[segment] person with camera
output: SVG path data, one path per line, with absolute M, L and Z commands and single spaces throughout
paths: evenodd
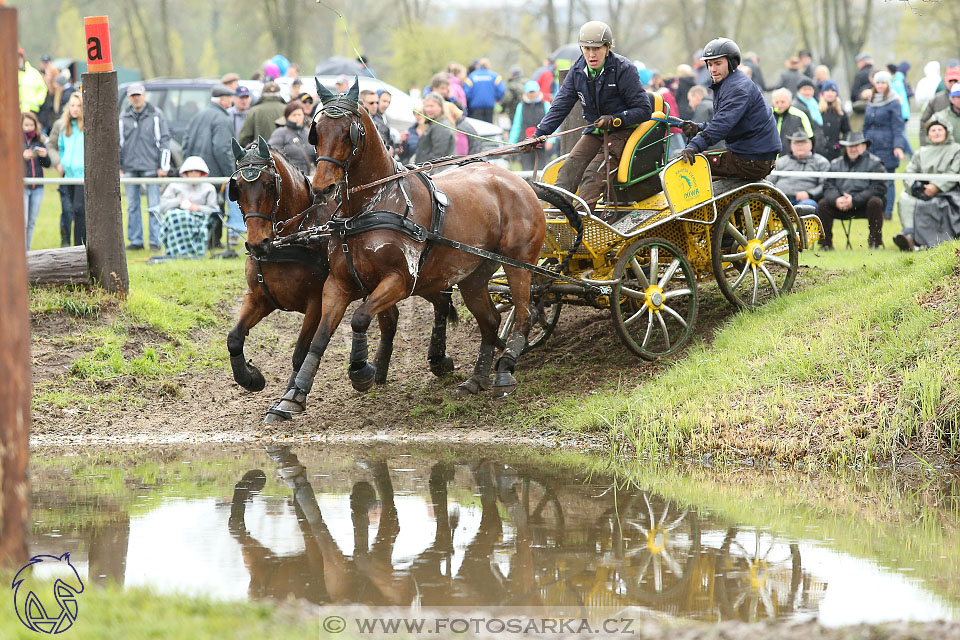
M 950 122 L 936 114 L 926 124 L 926 134 L 929 144 L 922 146 L 915 152 L 906 168 L 906 173 L 951 174 L 960 174 L 960 144 L 953 140 L 953 128 Z M 940 195 L 954 190 L 957 186 L 957 181 L 944 179 L 933 181 L 915 181 L 900 193 L 899 209 L 902 231 L 892 239 L 902 251 L 916 250 L 917 246 L 915 239 L 915 217 L 918 213 L 922 216 L 928 202 Z

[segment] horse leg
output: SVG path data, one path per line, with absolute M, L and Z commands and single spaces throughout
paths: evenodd
M 427 358 L 430 369 L 435 376 L 440 377 L 454 371 L 454 361 L 446 352 L 446 335 L 448 320 L 455 323 L 456 317 L 456 311 L 452 299 L 452 293 L 443 292 L 427 298 L 433 304 L 435 316 Z
M 514 267 L 505 267 L 505 272 L 507 276 L 516 311 L 514 330 L 507 338 L 506 347 L 497 363 L 493 386 L 494 395 L 500 397 L 508 395 L 514 392 L 517 386 L 517 381 L 514 375 L 516 364 L 524 346 L 531 327 L 530 304 L 531 276 L 529 271 Z
M 329 278 L 323 292 L 322 311 L 320 321 L 307 353 L 293 381 L 293 386 L 287 390 L 280 400 L 267 411 L 264 422 L 268 424 L 284 420 L 290 420 L 294 412 L 301 412 L 305 410 L 306 398 L 312 388 L 322 356 L 329 343 L 332 333 L 339 324 L 350 301 L 350 294 Z
M 378 315 L 391 307 L 406 296 L 406 284 L 400 276 L 391 275 L 381 281 L 373 292 L 368 296 L 366 301 L 357 308 L 352 317 L 351 326 L 353 333 L 349 372 L 349 377 L 353 386 L 357 391 L 366 392 L 373 386 L 377 371 L 375 367 L 368 362 L 367 331 L 374 315 Z M 390 335 L 391 349 L 393 335 Z
M 377 315 L 381 336 L 374 361 L 375 373 L 375 383 L 380 386 L 386 383 L 389 365 L 393 350 L 393 344 L 397 329 L 399 314 L 399 309 L 395 305 Z
M 262 373 L 254 366 L 245 360 L 243 349 L 246 337 L 252 327 L 256 325 L 274 309 L 260 292 L 249 291 L 244 295 L 237 323 L 228 334 L 227 343 L 231 366 L 235 381 L 246 390 L 257 392 L 263 390 L 265 383 Z
M 321 316 L 321 297 L 315 297 L 308 301 L 301 328 L 292 358 L 292 366 L 293 370 L 287 384 L 286 391 L 293 389 L 296 383 L 296 376 L 307 354 L 311 339 L 315 335 Z M 300 411 L 293 412 L 298 413 L 305 409 L 305 400 L 304 405 Z
M 459 283 L 460 288 L 465 304 L 477 320 L 481 334 L 481 344 L 473 375 L 458 386 L 455 393 L 459 396 L 475 395 L 490 388 L 490 373 L 493 363 L 493 356 L 497 341 L 497 333 L 500 321 L 500 315 L 493 303 L 488 290 L 489 277 L 497 270 L 497 263 L 490 263 L 481 266 L 467 278 Z

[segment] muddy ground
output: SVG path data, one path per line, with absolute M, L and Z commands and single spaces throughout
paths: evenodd
M 620 385 L 628 389 L 668 366 L 673 358 L 649 364 L 633 356 L 617 338 L 608 310 L 564 306 L 558 326 L 546 344 L 523 356 L 518 366 L 520 389 L 508 399 L 494 399 L 487 395 L 461 400 L 453 396 L 454 387 L 471 373 L 479 342 L 479 330 L 457 296 L 462 322 L 448 331 L 448 353 L 455 359 L 455 373 L 439 379 L 431 374 L 425 362 L 433 316 L 432 306 L 417 298 L 404 301 L 387 384 L 363 395 L 353 390 L 346 375 L 351 333 L 348 322 L 343 322 L 326 353 L 305 413 L 279 425 L 263 425 L 264 411 L 283 394 L 291 369 L 290 361 L 302 315 L 276 312 L 251 331 L 244 355 L 263 371 L 267 387 L 259 394 L 245 391 L 234 382 L 227 361 L 218 368 L 182 373 L 170 380 L 139 381 L 130 377 L 92 383 L 69 373 L 72 363 L 97 345 L 73 339 L 114 321 L 116 314 L 108 310 L 94 321 L 47 313 L 33 318 L 33 383 L 54 382 L 54 386 L 90 398 L 90 402 L 59 408 L 35 402 L 33 440 L 36 445 L 240 441 L 264 438 L 329 440 L 428 439 L 543 445 L 602 446 L 607 442 L 605 434 L 561 434 L 539 413 L 560 398 L 583 396 Z M 703 287 L 695 340 L 707 340 L 734 310 L 712 283 Z M 165 336 L 145 326 L 128 327 L 124 355 L 130 359 L 168 340 Z M 222 309 L 222 322 L 202 337 L 224 344 L 240 300 Z M 798 287 L 830 275 L 802 267 Z M 371 330 L 371 357 L 378 341 L 378 329 Z

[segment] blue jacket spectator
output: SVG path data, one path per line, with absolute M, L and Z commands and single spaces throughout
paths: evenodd
M 701 153 L 721 140 L 725 140 L 728 149 L 741 158 L 750 159 L 766 159 L 779 154 L 783 147 L 771 107 L 767 103 L 756 84 L 739 69 L 735 69 L 726 78 L 712 85 L 714 110 L 714 119 L 708 123 L 697 123 L 701 132 L 687 143 Z
M 637 69 L 630 60 L 611 51 L 607 56 L 602 69 L 596 80 L 596 90 L 591 92 L 586 60 L 581 56 L 572 66 L 558 92 L 549 112 L 537 127 L 535 136 L 553 133 L 567 116 L 575 103 L 580 100 L 585 120 L 591 123 L 597 121 L 601 115 L 610 115 L 622 118 L 621 128 L 634 127 L 648 120 L 652 113 L 650 101 L 640 81 Z M 595 131 L 587 128 L 584 135 Z
M 872 153 L 879 158 L 888 172 L 895 172 L 904 154 L 913 153 L 905 134 L 905 127 L 899 98 L 892 87 L 892 77 L 888 71 L 878 71 L 873 78 L 874 88 L 866 108 L 863 130 L 864 137 L 872 141 Z M 892 216 L 895 193 L 894 181 L 888 181 L 886 185 L 887 189 L 884 216 L 889 220 Z
M 493 118 L 493 109 L 496 103 L 502 99 L 506 91 L 506 85 L 501 76 L 490 69 L 488 60 L 482 58 L 478 63 L 478 68 L 470 74 L 463 82 L 463 87 L 467 100 L 467 110 L 471 117 L 492 122 Z

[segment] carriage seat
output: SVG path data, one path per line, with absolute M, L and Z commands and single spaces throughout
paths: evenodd
M 669 129 L 666 123 L 651 119 L 635 128 L 625 145 L 618 168 L 617 177 L 617 186 L 631 200 L 639 201 L 661 191 L 659 172 L 665 166 L 668 153 Z M 652 118 L 665 120 L 669 114 L 669 108 L 660 94 L 648 92 L 648 96 L 653 106 Z

